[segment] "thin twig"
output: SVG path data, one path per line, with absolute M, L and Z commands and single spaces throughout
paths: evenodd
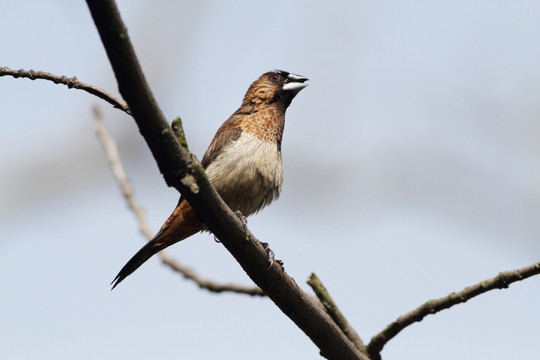
M 313 272 L 307 282 L 311 287 L 322 304 L 331 317 L 345 334 L 362 353 L 366 354 L 366 347 L 356 331 L 354 330 L 340 310 L 318 277 Z
M 175 135 L 180 142 L 181 145 L 185 148 L 189 150 L 187 141 L 182 124 L 182 121 L 180 117 L 176 117 L 172 122 L 171 127 Z
M 61 84 L 65 85 L 69 88 L 79 89 L 85 91 L 106 101 L 115 107 L 129 114 L 131 114 L 129 107 L 124 101 L 115 97 L 104 90 L 89 84 L 80 81 L 75 77 L 67 78 L 69 77 L 56 75 L 47 72 L 30 70 L 29 71 L 21 69 L 19 70 L 14 70 L 7 67 L 0 67 L 0 77 L 5 76 L 11 76 L 15 78 L 27 78 L 31 80 L 41 79 L 51 81 L 56 84 Z
M 107 131 L 101 112 L 98 107 L 94 107 L 93 110 L 97 125 L 97 134 L 103 146 L 110 166 L 123 195 L 127 202 L 129 207 L 136 217 L 141 232 L 149 241 L 154 237 L 144 211 L 137 201 L 131 184 L 122 165 L 117 147 L 114 140 Z M 258 287 L 250 287 L 233 284 L 222 284 L 201 278 L 195 271 L 183 265 L 162 250 L 159 254 L 162 263 L 166 265 L 173 270 L 179 273 L 185 278 L 194 281 L 199 287 L 216 293 L 225 292 L 231 292 L 245 294 L 253 296 L 265 296 L 264 292 Z
M 181 274 L 186 279 L 194 281 L 200 288 L 208 290 L 215 293 L 228 292 L 243 294 L 254 296 L 267 296 L 259 287 L 249 287 L 230 283 L 226 284 L 222 284 L 201 278 L 194 270 L 181 264 L 176 260 L 168 255 L 166 251 L 162 250 L 159 254 L 163 264 L 165 264 L 175 271 Z
M 439 312 L 458 304 L 463 303 L 474 297 L 491 290 L 507 288 L 511 283 L 519 281 L 535 275 L 540 274 L 540 262 L 515 270 L 499 273 L 495 278 L 488 279 L 474 285 L 467 287 L 461 291 L 441 298 L 428 301 L 416 309 L 402 316 L 387 326 L 384 330 L 373 337 L 367 347 L 369 357 L 373 360 L 380 359 L 380 353 L 387 342 L 397 335 L 401 331 L 406 327 L 416 322 L 420 322 L 425 316 Z

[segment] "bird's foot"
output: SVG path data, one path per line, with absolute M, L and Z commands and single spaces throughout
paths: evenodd
M 235 210 L 235 215 L 239 218 L 243 226 L 245 232 L 246 230 L 247 232 L 247 219 L 238 209 L 236 212 Z M 214 241 L 218 243 L 222 243 L 221 242 L 214 234 Z
M 239 218 L 244 228 L 244 230 L 247 230 L 247 219 L 242 213 L 240 210 L 236 210 L 238 211 L 235 211 L 235 215 Z
M 244 232 L 246 233 L 246 241 L 249 241 L 250 237 L 247 226 L 247 218 L 242 214 L 240 210 L 236 210 L 238 211 L 235 211 L 235 215 L 239 218 L 242 224 Z
M 274 261 L 283 267 L 283 262 L 280 260 L 276 260 L 275 257 L 274 251 L 270 249 L 269 244 L 264 242 L 260 242 L 264 249 L 265 249 L 268 256 L 268 259 L 270 264 L 268 268 L 269 269 L 271 268 L 274 262 Z

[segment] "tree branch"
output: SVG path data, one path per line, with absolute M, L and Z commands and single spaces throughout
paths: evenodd
M 172 126 L 171 126 L 175 135 L 180 142 L 181 146 L 187 150 L 188 150 L 188 145 L 186 137 L 184 131 L 181 118 L 177 116 L 172 122 Z
M 416 309 L 402 316 L 387 326 L 384 330 L 373 337 L 367 347 L 369 357 L 373 360 L 380 359 L 380 353 L 387 342 L 389 341 L 405 328 L 415 322 L 420 322 L 425 316 L 436 313 L 453 306 L 465 302 L 474 297 L 491 290 L 498 289 L 508 288 L 511 283 L 519 281 L 535 275 L 540 274 L 540 262 L 515 270 L 499 273 L 496 277 L 485 280 L 477 284 L 467 287 L 461 291 L 438 299 L 428 301 Z
M 245 227 L 235 214 L 228 208 L 209 182 L 201 165 L 195 157 L 181 146 L 158 106 L 150 90 L 137 60 L 126 30 L 114 1 L 110 0 L 86 0 L 104 45 L 118 82 L 120 92 L 130 107 L 134 118 L 153 155 L 168 185 L 177 188 L 191 205 L 199 219 L 204 222 L 208 227 L 240 264 L 253 281 L 269 296 L 276 305 L 306 333 L 319 348 L 322 355 L 330 359 L 367 359 L 342 332 L 323 309 L 298 287 L 294 281 L 275 260 L 269 268 L 266 250 Z
M 56 84 L 62 84 L 68 87 L 85 91 L 106 101 L 114 107 L 120 109 L 130 115 L 130 111 L 128 105 L 123 101 L 117 98 L 105 91 L 92 85 L 80 81 L 75 77 L 67 78 L 69 77 L 55 75 L 47 72 L 30 70 L 28 71 L 22 69 L 18 70 L 13 70 L 8 67 L 0 67 L 0 77 L 5 76 L 11 76 L 15 78 L 27 78 L 31 80 L 41 79 L 51 81 Z
M 181 274 L 185 278 L 193 281 L 201 288 L 216 293 L 229 292 L 248 295 L 265 297 L 267 295 L 258 287 L 253 287 L 243 286 L 231 283 L 227 284 L 222 284 L 201 278 L 195 271 L 181 264 L 162 250 L 159 254 L 162 262 L 173 270 Z
M 116 144 L 106 129 L 101 112 L 98 107 L 94 107 L 93 110 L 97 125 L 97 134 L 104 148 L 110 167 L 123 195 L 126 200 L 131 211 L 134 213 L 141 232 L 148 241 L 154 237 L 144 211 L 137 201 L 131 184 L 122 165 Z M 255 296 L 266 296 L 259 287 L 250 287 L 233 284 L 222 284 L 201 278 L 195 271 L 183 265 L 172 257 L 164 250 L 158 253 L 163 264 L 182 275 L 186 279 L 194 281 L 199 287 L 216 293 L 229 292 L 245 294 Z
M 313 272 L 307 282 L 311 287 L 321 302 L 325 309 L 340 328 L 362 353 L 366 353 L 366 347 L 357 333 L 351 326 L 334 301 L 318 277 Z

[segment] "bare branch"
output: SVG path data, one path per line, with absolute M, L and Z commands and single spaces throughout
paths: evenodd
M 190 204 L 199 219 L 204 222 L 207 226 L 235 258 L 250 277 L 289 318 L 302 329 L 319 348 L 321 355 L 330 359 L 367 359 L 343 333 L 330 317 L 321 307 L 299 288 L 295 281 L 288 275 L 277 261 L 273 262 L 269 268 L 267 251 L 226 205 L 209 182 L 202 167 L 196 157 L 180 145 L 151 92 L 137 59 L 124 24 L 113 0 L 86 0 L 116 76 L 120 92 L 128 104 L 141 133 L 145 139 L 168 185 L 177 188 Z
M 117 147 L 115 142 L 106 129 L 101 112 L 98 107 L 94 107 L 93 110 L 97 125 L 97 134 L 103 146 L 111 169 L 124 197 L 135 216 L 141 232 L 147 240 L 151 240 L 153 237 L 151 229 L 145 213 L 142 207 L 137 202 L 131 183 L 128 178 L 122 165 Z M 183 265 L 172 257 L 163 249 L 159 254 L 163 264 L 175 271 L 179 273 L 185 278 L 194 281 L 199 287 L 216 293 L 225 292 L 231 292 L 245 294 L 253 296 L 266 296 L 259 287 L 250 287 L 233 284 L 222 284 L 201 278 L 195 271 Z
M 164 250 L 159 253 L 162 262 L 168 266 L 173 270 L 178 272 L 185 278 L 194 281 L 200 288 L 208 290 L 215 293 L 228 292 L 243 294 L 254 296 L 267 296 L 259 287 L 251 287 L 234 284 L 219 284 L 219 283 L 201 278 L 196 272 L 180 263 L 168 255 Z
M 372 360 L 380 359 L 380 353 L 387 342 L 393 338 L 406 327 L 416 322 L 420 322 L 425 316 L 436 313 L 453 306 L 465 302 L 474 297 L 491 290 L 498 289 L 508 288 L 511 283 L 519 281 L 535 275 L 540 274 L 540 262 L 539 262 L 526 267 L 514 270 L 499 273 L 496 277 L 485 280 L 477 284 L 467 287 L 461 291 L 438 299 L 428 301 L 416 309 L 400 317 L 395 321 L 390 324 L 381 332 L 373 337 L 367 347 L 368 353 Z
M 103 121 L 103 117 L 101 112 L 98 107 L 93 107 L 93 110 L 97 125 L 97 134 L 104 148 L 110 167 L 126 201 L 136 217 L 141 232 L 147 239 L 151 239 L 153 236 L 150 226 L 143 209 L 136 201 L 132 186 L 121 163 L 118 150 L 115 142 L 108 132 Z
M 177 116 L 172 122 L 172 126 L 171 126 L 175 135 L 180 142 L 181 146 L 188 150 L 188 145 L 186 137 L 184 131 L 181 118 Z
M 28 71 L 22 69 L 18 70 L 13 70 L 7 67 L 0 67 L 0 77 L 5 76 L 11 76 L 15 78 L 27 78 L 31 80 L 41 79 L 51 81 L 56 84 L 62 84 L 68 87 L 85 91 L 106 101 L 115 107 L 129 114 L 130 114 L 130 110 L 127 104 L 122 100 L 117 98 L 105 91 L 92 85 L 80 81 L 75 77 L 67 78 L 69 77 L 55 75 L 47 72 L 30 70 Z
M 366 353 L 366 347 L 356 331 L 354 330 L 340 310 L 318 277 L 313 272 L 307 282 L 311 287 L 321 302 L 324 307 L 331 317 L 345 334 L 355 345 L 362 353 Z

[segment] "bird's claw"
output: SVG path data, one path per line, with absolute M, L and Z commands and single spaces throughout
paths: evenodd
M 235 210 L 235 215 L 239 218 L 243 226 L 245 232 L 246 230 L 247 232 L 247 220 L 245 216 L 238 210 L 236 212 Z M 218 243 L 222 243 L 221 242 L 214 234 L 214 241 Z
M 235 215 L 238 217 L 242 224 L 244 228 L 244 230 L 247 230 L 247 219 L 242 213 L 240 210 L 236 210 L 238 211 L 235 211 Z
M 274 261 L 280 265 L 281 266 L 283 266 L 283 262 L 280 260 L 276 260 L 275 257 L 273 250 L 271 250 L 268 243 L 262 242 L 261 243 L 267 254 L 269 262 L 270 263 L 268 269 L 269 269 L 273 266 L 274 262 Z
M 274 261 L 283 267 L 283 263 L 281 260 L 277 260 L 276 261 L 274 252 L 270 249 L 269 244 L 264 242 L 260 242 L 267 254 L 269 263 L 270 263 L 268 269 L 269 269 L 273 266 L 274 262 Z M 242 211 L 237 210 L 236 212 L 235 210 L 235 215 L 239 218 L 243 226 L 245 231 L 247 232 L 247 220 L 245 216 L 240 212 Z M 219 242 L 219 240 L 215 239 L 215 240 Z

